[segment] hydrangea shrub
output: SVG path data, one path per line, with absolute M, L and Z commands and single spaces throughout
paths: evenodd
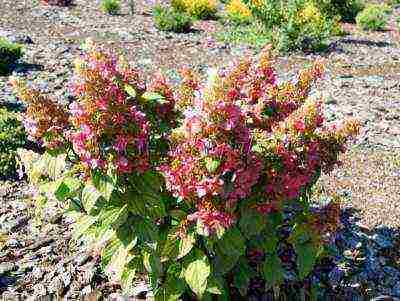
M 142 75 L 113 54 L 90 44 L 87 53 L 77 60 L 72 90 L 76 98 L 67 111 L 53 104 L 51 123 L 40 122 L 50 115 L 41 113 L 41 96 L 14 78 L 13 83 L 19 96 L 28 103 L 27 120 L 35 120 L 27 131 L 37 133 L 34 137 L 49 149 L 33 166 L 30 180 L 37 186 L 39 199 L 55 199 L 66 202 L 77 219 L 75 237 L 84 236 L 89 241 L 93 256 L 101 257 L 101 266 L 112 281 L 121 284 L 127 294 L 132 293 L 133 279 L 146 274 L 156 300 L 176 300 L 184 296 L 207 300 L 214 295 L 221 299 L 228 299 L 260 286 L 276 290 L 285 282 L 285 271 L 293 269 L 300 281 L 306 278 L 323 252 L 325 242 L 330 239 L 338 226 L 339 204 L 334 202 L 317 209 L 310 205 L 310 190 L 321 173 L 329 171 L 338 163 L 338 155 L 345 150 L 345 143 L 359 131 L 355 121 L 327 125 L 324 120 L 321 101 L 309 96 L 312 85 L 324 74 L 321 61 L 299 73 L 294 81 L 280 82 L 268 47 L 258 57 L 238 60 L 226 68 L 210 71 L 207 80 L 201 80 L 189 69 L 183 70 L 181 83 L 174 87 L 162 74 L 155 74 L 149 82 L 145 82 Z

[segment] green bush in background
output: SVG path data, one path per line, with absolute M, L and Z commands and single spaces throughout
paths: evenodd
M 111 15 L 117 15 L 120 10 L 120 1 L 118 0 L 103 0 L 101 3 L 101 9 L 104 10 L 102 11 Z
M 356 20 L 357 24 L 361 29 L 366 30 L 382 30 L 386 27 L 391 10 L 389 6 L 385 4 L 369 4 L 357 15 Z
M 21 45 L 15 43 L 11 43 L 11 42 L 4 38 L 0 37 L 0 75 L 5 74 L 7 74 L 10 70 L 10 65 L 14 63 L 23 56 L 23 49 Z
M 4 178 L 15 175 L 16 171 L 16 153 L 17 149 L 25 145 L 26 140 L 26 136 L 23 128 L 21 122 L 17 118 L 16 114 L 10 112 L 5 109 L 0 109 L 0 178 Z
M 163 31 L 181 32 L 185 32 L 189 31 L 192 24 L 191 17 L 185 13 L 176 10 L 176 9 L 169 7 L 163 7 L 158 5 L 154 7 L 153 12 L 154 20 L 157 28 Z

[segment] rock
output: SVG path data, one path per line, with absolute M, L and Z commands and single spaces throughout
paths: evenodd
M 373 241 L 379 245 L 379 247 L 383 249 L 392 247 L 393 245 L 393 243 L 388 237 L 377 233 L 378 234 L 374 234 L 371 238 Z
M 58 294 L 64 289 L 64 285 L 62 280 L 61 277 L 57 276 L 49 283 L 48 288 L 49 292 L 55 293 Z
M 9 37 L 9 40 L 14 43 L 25 44 L 33 44 L 33 41 L 30 36 L 22 34 L 17 34 Z
M 18 248 L 22 246 L 20 242 L 16 239 L 12 238 L 8 240 L 7 239 L 6 246 L 9 248 Z
M 386 295 L 383 295 L 376 297 L 370 300 L 373 301 L 400 301 L 400 299 L 398 299 L 398 298 Z
M 1 274 L 5 274 L 7 273 L 15 270 L 16 269 L 16 265 L 14 263 L 8 262 L 4 262 L 6 263 L 1 263 L 0 266 L 0 276 Z
M 41 280 L 43 277 L 45 273 L 45 272 L 42 268 L 38 267 L 34 267 L 32 271 L 32 276 L 37 280 Z
M 400 278 L 396 285 L 392 288 L 392 292 L 393 296 L 395 296 L 399 298 L 400 298 Z
M 34 286 L 34 295 L 38 297 L 41 296 L 45 296 L 47 293 L 46 287 L 43 284 L 39 283 Z

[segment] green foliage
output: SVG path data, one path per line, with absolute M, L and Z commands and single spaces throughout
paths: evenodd
M 5 109 L 0 109 L 0 178 L 4 178 L 6 177 L 15 175 L 16 171 L 16 163 L 17 149 L 23 146 L 26 141 L 26 137 L 25 132 L 20 122 L 17 118 L 16 114 L 9 112 Z
M 12 64 L 22 57 L 23 53 L 23 49 L 21 45 L 9 42 L 9 41 L 4 38 L 0 37 L 0 75 L 8 73 L 10 69 L 10 64 Z
M 358 13 L 364 9 L 365 5 L 364 0 L 324 0 L 320 1 L 315 1 L 321 8 L 323 12 L 332 17 L 339 16 L 342 21 L 349 22 L 354 22 L 356 17 Z
M 102 11 L 111 15 L 115 15 L 119 13 L 120 9 L 120 1 L 118 0 L 102 0 L 101 5 L 101 9 L 104 10 Z
M 217 11 L 217 0 L 171 0 L 171 4 L 173 8 L 179 11 L 188 13 L 188 14 L 197 19 L 210 19 L 215 18 Z
M 318 51 L 323 50 L 326 46 L 326 42 L 332 32 L 334 25 L 334 20 L 330 19 L 323 15 L 317 6 L 311 2 L 294 0 L 290 2 L 288 6 L 284 22 L 277 28 L 275 28 L 277 40 L 274 42 L 281 51 L 299 50 Z
M 267 29 L 257 20 L 248 25 L 234 26 L 229 26 L 226 30 L 216 33 L 217 39 L 223 42 L 228 42 L 234 44 L 248 44 L 258 49 L 262 48 L 268 43 L 272 42 L 272 37 L 273 35 L 271 31 Z
M 320 6 L 312 1 L 300 0 L 292 0 L 286 1 L 282 0 L 262 1 L 252 1 L 248 0 L 246 3 L 251 10 L 252 14 L 257 21 L 245 27 L 241 26 L 231 27 L 229 31 L 222 34 L 225 39 L 236 42 L 253 44 L 255 46 L 261 45 L 267 41 L 272 42 L 277 49 L 284 52 L 294 50 L 319 51 L 325 48 L 327 39 L 338 31 L 337 19 L 324 13 Z
M 157 28 L 163 31 L 170 31 L 180 33 L 189 31 L 192 24 L 191 18 L 185 13 L 169 7 L 163 7 L 158 5 L 154 7 L 153 12 L 154 20 Z
M 225 11 L 226 17 L 229 21 L 237 25 L 246 24 L 248 24 L 252 22 L 253 18 L 252 13 L 248 6 L 246 6 L 246 4 L 240 0 L 231 0 L 225 7 Z
M 391 10 L 390 7 L 385 4 L 369 4 L 357 15 L 356 20 L 357 24 L 361 29 L 366 30 L 382 30 L 386 27 Z

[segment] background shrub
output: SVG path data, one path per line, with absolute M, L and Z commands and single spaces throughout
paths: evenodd
M 231 0 L 225 7 L 225 12 L 229 20 L 236 24 L 247 24 L 251 22 L 252 18 L 252 13 L 250 9 L 240 0 Z
M 364 9 L 365 5 L 365 0 L 321 0 L 314 2 L 319 5 L 324 13 L 331 17 L 339 16 L 342 21 L 349 22 L 355 22 L 355 19 L 358 13 Z
M 246 2 L 252 11 L 254 16 L 258 18 L 263 23 L 266 28 L 271 29 L 275 26 L 281 25 L 284 20 L 285 6 L 287 2 L 280 0 L 272 0 L 268 1 L 258 0 L 247 0 Z
M 4 38 L 0 37 L 0 75 L 8 73 L 10 69 L 10 65 L 14 63 L 23 56 L 23 49 L 21 45 L 9 42 L 9 41 Z
M 390 7 L 385 4 L 369 4 L 357 15 L 356 20 L 357 24 L 361 29 L 366 30 L 383 30 L 387 25 L 390 12 Z
M 326 15 L 320 5 L 311 0 L 242 0 L 250 10 L 252 15 L 251 23 L 247 26 L 237 27 L 230 27 L 229 30 L 219 35 L 219 38 L 233 42 L 253 44 L 253 46 L 264 45 L 266 40 L 271 43 L 279 50 L 284 51 L 300 50 L 307 51 L 319 51 L 326 48 L 329 37 L 333 35 L 341 34 L 342 30 L 338 21 L 339 17 L 333 17 Z M 230 7 L 229 2 L 226 6 L 227 11 Z M 235 1 L 234 3 L 240 3 Z
M 14 176 L 16 172 L 16 152 L 18 148 L 24 146 L 26 139 L 25 133 L 23 127 L 21 123 L 17 118 L 16 114 L 10 112 L 5 109 L 0 109 L 0 178 L 4 179 L 5 178 L 10 176 Z
M 171 4 L 176 10 L 187 13 L 193 17 L 197 19 L 206 19 L 215 18 L 217 11 L 217 4 L 218 4 L 216 0 L 172 0 Z
M 185 13 L 170 7 L 163 7 L 158 5 L 153 8 L 153 15 L 155 24 L 158 29 L 165 31 L 171 31 L 180 33 L 189 31 L 192 24 L 191 17 Z
M 332 19 L 327 18 L 313 2 L 309 1 L 294 1 L 288 8 L 284 23 L 282 23 L 278 30 L 279 34 L 277 35 L 278 39 L 277 46 L 280 50 L 287 51 L 297 49 L 301 50 L 316 51 L 323 50 L 326 46 L 326 42 L 333 30 L 334 24 Z
M 112 15 L 118 14 L 120 10 L 120 1 L 118 0 L 102 0 L 101 4 L 101 8 L 103 11 L 104 12 L 109 14 Z

